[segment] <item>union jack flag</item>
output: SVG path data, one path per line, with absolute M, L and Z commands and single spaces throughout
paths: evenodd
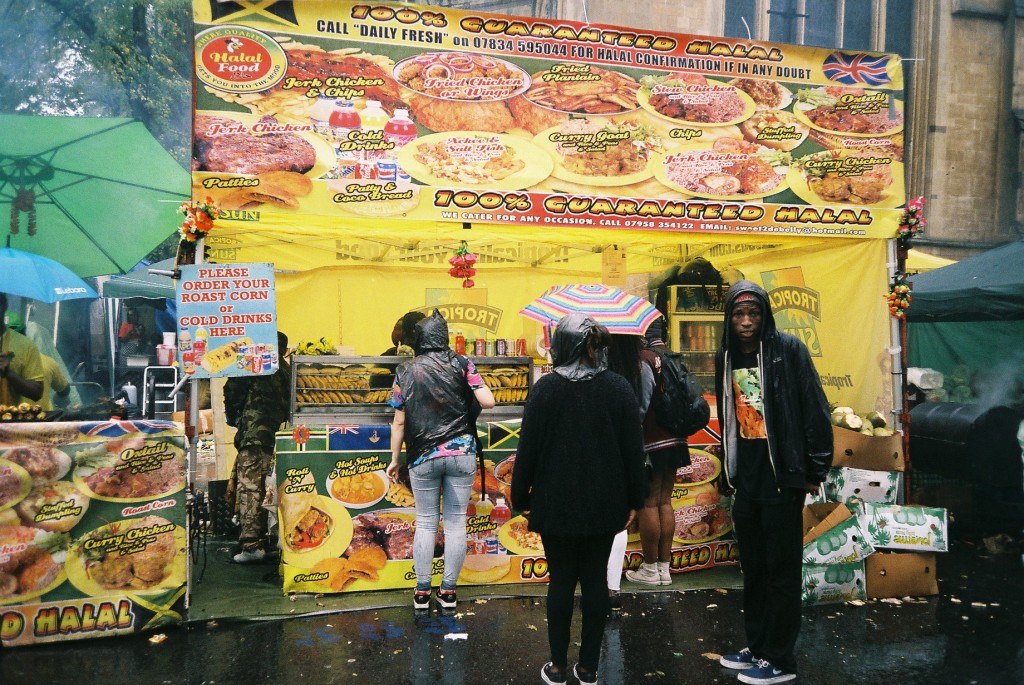
M 879 86 L 891 83 L 887 70 L 891 57 L 884 55 L 870 55 L 862 53 L 848 53 L 840 51 L 834 51 L 823 61 L 823 71 L 825 76 L 831 80 L 848 85 L 861 84 L 872 86 Z

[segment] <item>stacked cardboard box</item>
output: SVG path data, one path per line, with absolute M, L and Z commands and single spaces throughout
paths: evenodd
M 932 595 L 938 592 L 935 574 L 935 552 L 947 551 L 948 524 L 946 509 L 899 504 L 904 464 L 901 436 L 873 437 L 835 426 L 834 431 L 835 458 L 821 495 L 811 498 L 804 511 L 804 603 L 811 604 L 846 601 L 856 599 Z

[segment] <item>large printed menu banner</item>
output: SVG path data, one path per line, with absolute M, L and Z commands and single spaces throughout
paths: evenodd
M 187 550 L 186 532 L 184 439 L 179 425 L 165 420 L 0 424 L 0 642 L 6 647 L 131 633 L 182 622 L 185 607 Z
M 613 229 L 845 237 L 892 237 L 905 199 L 903 79 L 899 55 L 854 52 L 507 16 L 397 3 L 267 2 L 252 5 L 194 0 L 196 89 L 193 172 L 194 195 L 218 200 L 229 222 L 259 222 L 268 215 L 341 219 L 359 217 Z
M 279 515 L 285 592 L 339 592 L 414 587 L 413 540 L 415 533 L 415 499 L 407 483 L 390 482 L 384 472 L 390 460 L 390 424 L 343 424 L 322 426 L 303 426 L 278 434 L 276 448 Z M 467 519 L 467 555 L 459 579 L 460 584 L 500 584 L 546 581 L 548 577 L 546 558 L 539 535 L 528 530 L 527 521 L 510 508 L 509 491 L 521 424 L 518 420 L 480 424 L 486 457 L 484 484 L 486 498 L 481 498 L 478 475 Z M 692 450 L 693 466 L 679 471 L 673 497 L 677 526 L 671 565 L 673 573 L 738 563 L 738 550 L 731 534 L 730 502 L 719 495 L 716 484 L 722 470 L 715 446 Z M 432 574 L 437 585 L 443 572 L 443 518 L 435 540 Z M 633 533 L 623 568 L 637 568 L 642 561 L 638 535 Z M 702 437 L 709 442 L 718 439 L 712 431 Z

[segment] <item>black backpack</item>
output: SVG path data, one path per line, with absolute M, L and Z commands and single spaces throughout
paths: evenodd
M 652 350 L 661 358 L 661 378 L 659 384 L 660 392 L 655 392 L 651 402 L 651 408 L 659 424 L 666 430 L 679 437 L 686 438 L 702 429 L 708 424 L 710 417 L 710 408 L 704 397 L 699 383 L 696 378 L 686 367 L 679 353 Z

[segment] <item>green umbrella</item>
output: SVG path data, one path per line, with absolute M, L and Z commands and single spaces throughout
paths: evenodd
M 0 114 L 0 221 L 10 218 L 7 228 L 0 224 L 0 244 L 57 260 L 82 277 L 127 272 L 177 229 L 181 220 L 176 207 L 190 196 L 190 175 L 162 148 L 140 121 L 119 118 L 51 117 Z

